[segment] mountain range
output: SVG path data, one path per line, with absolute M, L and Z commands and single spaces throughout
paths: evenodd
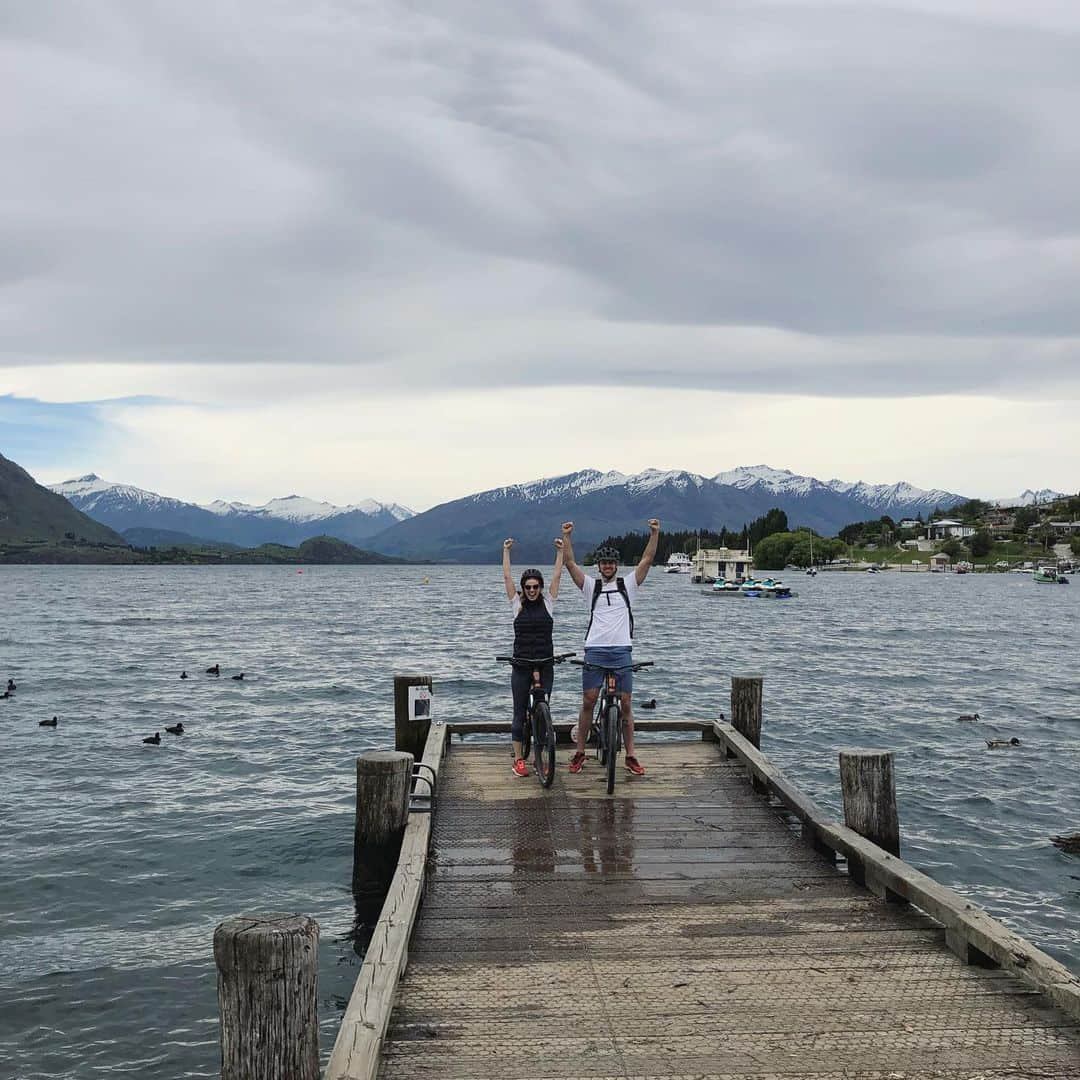
M 648 517 L 660 517 L 666 530 L 737 529 L 776 506 L 786 511 L 791 526 L 808 526 L 825 535 L 834 535 L 843 525 L 887 514 L 897 519 L 944 509 L 964 500 L 964 496 L 941 490 L 925 491 L 908 484 L 876 485 L 835 480 L 825 482 L 763 465 L 733 469 L 708 477 L 689 472 L 648 469 L 633 475 L 587 469 L 553 478 L 493 489 L 454 500 L 417 514 L 399 505 L 369 501 L 345 507 L 289 495 L 260 506 L 220 501 L 204 505 L 185 502 L 128 485 L 107 482 L 92 474 L 51 487 L 88 515 L 144 544 L 147 536 L 186 534 L 191 538 L 249 546 L 269 542 L 295 544 L 320 533 L 335 536 L 390 555 L 458 562 L 492 562 L 498 560 L 503 538 L 516 537 L 515 561 L 547 562 L 553 555 L 552 542 L 563 520 L 575 520 L 575 548 L 580 557 L 607 536 L 645 529 Z
M 562 476 L 489 490 L 437 506 L 395 525 L 372 538 L 371 545 L 381 551 L 410 558 L 441 559 L 464 562 L 488 562 L 497 560 L 502 539 L 511 535 L 522 543 L 515 550 L 515 562 L 550 560 L 562 520 L 575 521 L 575 551 L 579 558 L 606 537 L 645 530 L 648 517 L 659 517 L 665 530 L 738 529 L 777 506 L 785 511 L 792 526 L 807 526 L 824 535 L 834 535 L 843 525 L 888 514 L 894 518 L 921 515 L 965 501 L 961 495 L 940 490 L 925 491 L 906 484 L 877 486 L 836 480 L 825 482 L 765 466 L 738 468 L 709 477 L 685 471 L 648 470 L 632 475 L 588 469 Z
M 229 542 L 245 548 L 273 542 L 293 546 L 318 535 L 329 535 L 353 543 L 366 540 L 414 514 L 406 507 L 369 500 L 342 507 L 293 495 L 275 499 L 261 506 L 219 500 L 203 505 L 187 502 L 125 484 L 106 481 L 93 473 L 49 487 L 83 513 L 119 532 L 137 529 L 142 533 L 134 542 L 145 542 L 147 529 L 161 535 L 156 542 L 165 542 L 164 535 L 183 534 L 186 541 Z

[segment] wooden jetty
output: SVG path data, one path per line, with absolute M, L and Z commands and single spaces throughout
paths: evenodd
M 395 872 L 325 1074 L 327 1080 L 380 1078 L 738 1080 L 1080 1080 L 1080 978 L 971 904 L 889 852 L 890 814 L 873 805 L 872 791 L 891 786 L 891 755 L 855 752 L 843 763 L 846 825 L 836 821 L 791 784 L 759 751 L 760 680 L 732 680 L 735 721 L 637 721 L 645 778 L 621 775 L 610 798 L 594 757 L 574 776 L 561 764 L 552 789 L 511 775 L 505 723 L 425 723 L 421 766 Z M 861 821 L 881 830 L 880 847 L 850 826 Z M 498 743 L 481 736 L 504 731 Z

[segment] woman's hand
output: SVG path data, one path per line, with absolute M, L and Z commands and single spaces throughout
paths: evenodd
M 515 542 L 513 538 L 506 538 L 503 544 L 504 550 L 509 551 L 512 547 Z
M 563 549 L 563 540 L 560 538 L 557 538 L 553 541 L 556 548 L 560 553 Z

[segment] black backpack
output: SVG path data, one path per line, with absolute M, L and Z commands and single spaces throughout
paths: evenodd
M 624 580 L 621 576 L 616 578 L 616 590 L 622 597 L 629 612 L 630 635 L 633 639 L 634 631 L 634 619 L 632 609 Z M 585 636 L 587 640 L 592 625 L 594 612 L 599 598 L 603 591 L 603 581 L 599 579 L 594 579 L 594 589 L 590 611 L 590 617 Z M 608 602 L 610 605 L 610 594 Z

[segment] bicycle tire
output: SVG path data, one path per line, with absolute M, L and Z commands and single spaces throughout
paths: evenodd
M 607 756 L 606 760 L 607 780 L 607 792 L 610 796 L 614 792 L 617 751 L 619 712 L 619 704 L 613 703 L 607 710 L 605 718 L 605 739 Z
M 530 756 L 530 751 L 532 743 L 532 732 L 531 728 L 532 722 L 531 716 L 527 716 L 522 732 L 522 758 L 527 762 Z
M 541 702 L 535 707 L 533 715 L 534 725 L 533 744 L 535 768 L 538 779 L 544 788 L 550 788 L 554 780 L 555 766 L 555 737 L 549 708 L 546 702 Z

